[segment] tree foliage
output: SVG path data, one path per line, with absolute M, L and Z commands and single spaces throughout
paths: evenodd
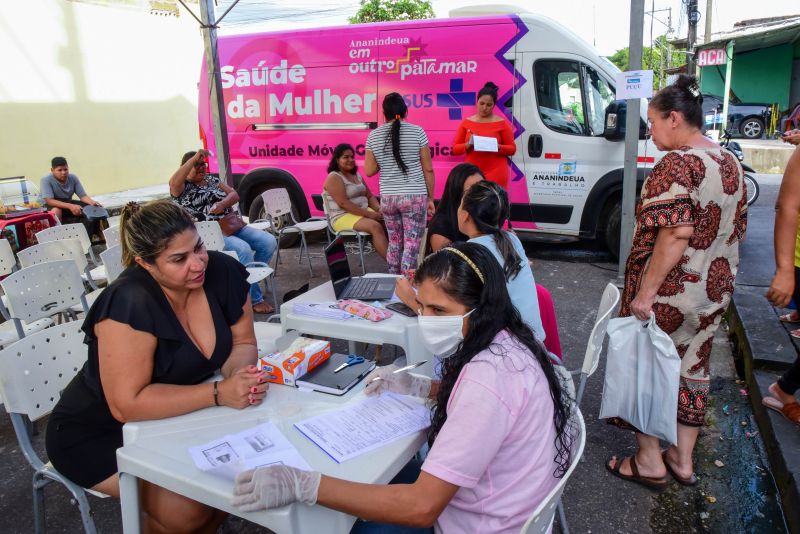
M 435 16 L 430 0 L 361 0 L 361 6 L 356 14 L 348 20 L 351 24 L 420 19 L 429 19 Z
M 654 90 L 658 90 L 665 85 L 667 76 L 665 71 L 669 68 L 674 68 L 685 64 L 685 54 L 678 50 L 667 41 L 666 37 L 662 35 L 655 40 L 652 47 L 643 47 L 642 69 L 647 70 L 654 70 Z M 626 47 L 619 50 L 612 55 L 607 58 L 623 71 L 629 70 L 629 49 Z

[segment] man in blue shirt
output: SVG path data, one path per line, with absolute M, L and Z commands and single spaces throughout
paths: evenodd
M 51 173 L 42 178 L 40 184 L 40 193 L 45 203 L 53 215 L 65 224 L 77 222 L 82 222 L 86 227 L 90 237 L 95 236 L 102 240 L 100 228 L 100 219 L 94 220 L 88 220 L 83 212 L 83 207 L 89 205 L 101 207 L 100 203 L 91 198 L 86 192 L 77 176 L 70 173 L 67 161 L 64 157 L 59 156 L 53 158 L 51 162 Z M 77 196 L 79 200 L 73 200 L 73 196 Z

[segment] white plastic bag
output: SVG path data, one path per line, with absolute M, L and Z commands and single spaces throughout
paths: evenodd
M 626 421 L 645 434 L 653 436 L 677 445 L 677 409 L 681 361 L 673 342 L 669 336 L 656 325 L 654 315 L 647 321 L 642 321 L 632 316 L 613 319 L 608 324 L 607 331 L 609 338 L 606 369 L 600 414 L 601 419 L 618 417 Z

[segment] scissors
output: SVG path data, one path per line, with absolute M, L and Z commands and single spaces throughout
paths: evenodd
M 337 373 L 346 368 L 353 365 L 357 365 L 362 363 L 366 360 L 362 357 L 353 355 L 350 355 L 345 363 L 342 364 L 334 370 L 334 373 Z

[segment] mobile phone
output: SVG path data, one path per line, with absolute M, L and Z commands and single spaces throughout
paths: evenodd
M 417 313 L 411 308 L 405 304 L 401 302 L 393 302 L 385 306 L 386 308 L 393 311 L 409 317 L 416 317 Z

